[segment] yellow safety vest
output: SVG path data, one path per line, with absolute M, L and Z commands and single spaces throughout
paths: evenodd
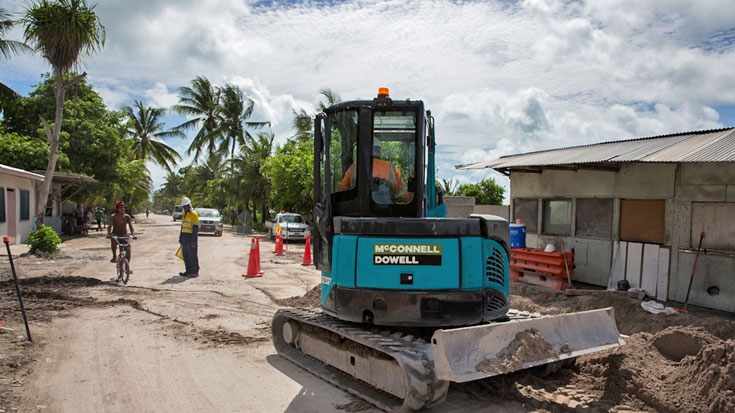
M 181 232 L 187 234 L 193 234 L 193 227 L 199 225 L 199 217 L 196 212 L 192 211 L 184 214 L 182 218 L 181 225 Z

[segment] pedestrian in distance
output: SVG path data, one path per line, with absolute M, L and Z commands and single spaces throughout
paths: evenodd
M 198 277 L 199 270 L 198 253 L 198 240 L 199 216 L 194 210 L 188 197 L 184 197 L 181 204 L 183 209 L 183 215 L 181 219 L 181 228 L 179 240 L 185 265 L 185 271 L 178 274 L 181 276 L 193 278 Z
M 98 207 L 95 212 L 94 215 L 97 226 L 97 231 L 98 231 L 102 230 L 102 226 L 104 215 L 104 213 L 101 208 Z
M 126 214 L 126 204 L 122 201 L 116 201 L 116 209 L 115 213 L 111 214 L 108 229 L 107 238 L 111 238 L 111 243 L 112 257 L 110 262 L 116 262 L 117 258 L 117 242 L 111 237 L 114 235 L 120 237 L 128 236 L 127 229 L 130 228 L 130 234 L 133 239 L 137 239 L 130 215 Z M 130 263 L 132 252 L 130 246 L 128 246 L 128 260 Z

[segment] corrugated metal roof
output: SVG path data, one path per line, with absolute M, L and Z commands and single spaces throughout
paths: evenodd
M 457 165 L 456 169 L 475 169 L 492 168 L 498 170 L 506 170 L 514 168 L 551 166 L 567 166 L 591 164 L 615 164 L 625 162 L 735 162 L 735 128 L 683 133 L 661 136 L 609 142 L 505 156 L 494 160 L 464 165 Z

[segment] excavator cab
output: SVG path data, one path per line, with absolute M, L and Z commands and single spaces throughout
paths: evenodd
M 328 271 L 331 267 L 331 245 L 334 235 L 332 220 L 334 216 L 355 217 L 423 217 L 427 208 L 425 191 L 427 178 L 425 165 L 429 144 L 433 138 L 430 124 L 421 101 L 392 102 L 386 88 L 382 88 L 375 100 L 355 101 L 330 106 L 315 119 L 315 162 L 314 166 L 315 188 L 315 219 L 317 237 L 314 243 L 317 268 Z
M 433 119 L 420 100 L 391 100 L 387 89 L 381 88 L 376 99 L 340 103 L 325 109 L 315 120 L 315 159 L 314 254 L 317 268 L 322 271 L 322 308 L 331 315 L 344 320 L 398 326 L 449 326 L 468 325 L 503 317 L 507 311 L 508 279 L 508 222 L 500 217 L 446 218 L 446 206 L 442 204 L 435 185 L 434 142 Z

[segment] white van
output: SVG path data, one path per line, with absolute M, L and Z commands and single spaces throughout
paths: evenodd
M 175 205 L 174 207 L 172 217 L 173 215 L 173 219 L 174 223 L 178 218 L 180 220 L 183 216 L 183 209 L 182 205 Z

